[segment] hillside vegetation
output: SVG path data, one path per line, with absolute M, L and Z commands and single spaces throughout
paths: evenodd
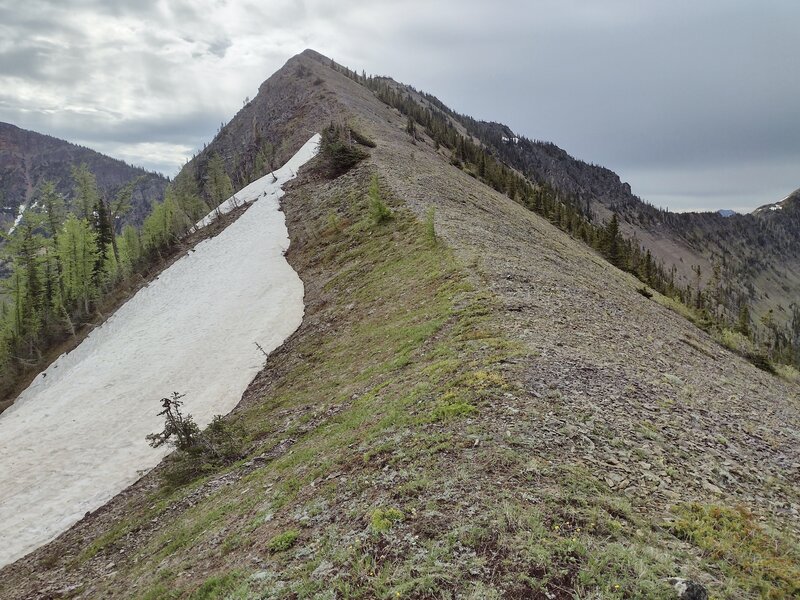
M 84 163 L 69 167 L 73 191 L 66 197 L 54 180 L 43 180 L 38 184 L 31 204 L 8 234 L 0 236 L 5 242 L 0 249 L 0 262 L 5 262 L 7 277 L 0 281 L 0 412 L 6 408 L 27 382 L 62 352 L 74 347 L 87 333 L 150 278 L 159 272 L 184 244 L 192 244 L 203 236 L 196 234 L 194 224 L 233 194 L 232 183 L 216 155 L 206 166 L 202 176 L 209 181 L 202 196 L 196 181 L 182 173 L 163 189 L 163 195 L 146 207 L 149 214 L 138 227 L 130 223 L 119 227 L 137 208 L 134 198 L 143 183 L 143 176 L 130 180 L 111 197 L 106 194 L 97 177 Z
M 363 157 L 340 175 L 325 151 L 293 184 L 282 201 L 292 242 L 287 257 L 306 285 L 306 316 L 300 329 L 273 355 L 226 423 L 244 431 L 242 460 L 209 469 L 188 483 L 169 480 L 170 460 L 58 539 L 0 572 L 2 597 L 281 598 L 676 598 L 669 577 L 697 580 L 717 598 L 790 598 L 800 591 L 799 519 L 800 405 L 796 386 L 753 366 L 665 305 L 669 300 L 650 287 L 650 298 L 637 292 L 643 283 L 607 262 L 608 247 L 591 247 L 598 225 L 583 242 L 489 184 L 448 147 L 330 61 L 308 50 L 263 84 L 259 95 L 186 170 L 190 173 L 216 152 L 234 173 L 233 132 L 241 130 L 243 149 L 256 138 L 252 118 L 257 106 L 271 106 L 260 136 L 274 140 L 277 155 L 299 147 L 300 132 L 325 131 L 332 146 L 347 143 Z M 253 155 L 241 150 L 238 161 L 246 165 Z
M 89 149 L 53 137 L 22 129 L 8 123 L 0 123 L 0 227 L 7 231 L 15 219 L 22 204 L 28 207 L 35 201 L 43 183 L 51 181 L 57 193 L 65 197 L 72 197 L 74 189 L 72 168 L 84 165 L 95 175 L 100 193 L 110 201 L 129 183 L 136 182 L 131 194 L 131 210 L 121 217 L 121 224 L 141 225 L 148 214 L 153 203 L 161 198 L 169 181 L 163 176 L 127 164 Z

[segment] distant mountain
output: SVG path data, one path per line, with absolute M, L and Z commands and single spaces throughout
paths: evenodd
M 58 192 L 68 198 L 73 195 L 72 167 L 85 163 L 96 177 L 100 191 L 108 197 L 113 198 L 117 191 L 130 181 L 141 177 L 132 197 L 132 210 L 124 218 L 123 222 L 139 225 L 149 213 L 154 201 L 161 199 L 169 181 L 164 177 L 99 153 L 88 148 L 49 136 L 23 129 L 7 123 L 0 123 L 0 225 L 5 232 L 12 226 L 21 206 L 27 208 L 31 203 L 40 184 L 48 179 L 54 183 Z
M 683 286 L 706 289 L 710 285 L 718 286 L 721 304 L 712 309 L 734 320 L 740 305 L 747 303 L 756 322 L 773 310 L 775 322 L 800 327 L 796 311 L 800 298 L 800 196 L 800 189 L 778 203 L 765 205 L 748 215 L 713 213 L 675 213 L 655 207 L 640 198 L 612 170 L 576 159 L 554 144 L 526 139 L 502 124 L 478 121 L 450 110 L 433 97 L 422 94 L 432 106 L 445 111 L 502 160 L 537 183 L 549 185 L 560 195 L 562 201 L 573 205 L 595 220 L 607 221 L 616 213 L 623 234 L 635 239 L 667 269 L 674 272 L 675 282 Z
M 794 206 L 795 208 L 800 202 L 800 189 L 797 189 L 788 196 L 779 202 L 763 205 L 755 209 L 751 214 L 756 215 L 760 215 L 771 212 L 780 211 L 786 209 L 790 209 Z
M 730 217 L 737 214 L 740 214 L 735 211 L 730 209 L 721 209 L 717 211 L 717 215 L 718 214 L 724 217 Z

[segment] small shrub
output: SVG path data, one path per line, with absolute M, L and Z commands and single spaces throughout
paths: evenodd
M 351 139 L 357 143 L 364 146 L 371 148 L 376 148 L 376 143 L 371 139 L 351 127 L 350 130 Z
M 326 218 L 326 223 L 324 231 L 325 235 L 334 235 L 340 232 L 343 228 L 343 220 L 336 212 L 330 211 Z
M 370 216 L 375 224 L 379 224 L 389 220 L 392 216 L 392 212 L 384 202 L 381 196 L 377 175 L 373 175 L 368 193 L 369 197 L 369 210 Z
M 164 429 L 160 433 L 149 434 L 146 438 L 152 447 L 157 448 L 167 444 L 171 445 L 177 450 L 169 458 L 163 474 L 166 483 L 175 486 L 184 484 L 201 475 L 232 463 L 241 458 L 243 452 L 245 433 L 242 428 L 229 424 L 221 415 L 216 415 L 206 429 L 201 431 L 190 414 L 183 415 L 181 408 L 183 395 L 174 392 L 171 397 L 161 399 L 163 409 L 159 414 L 165 417 Z
M 791 383 L 800 383 L 800 372 L 794 367 L 790 365 L 776 364 L 774 367 L 778 375 L 787 381 Z
M 275 536 L 267 543 L 268 550 L 272 553 L 278 553 L 289 549 L 294 545 L 299 535 L 298 530 L 289 530 Z
M 385 509 L 381 508 L 376 509 L 372 512 L 370 520 L 370 526 L 373 531 L 377 533 L 384 533 L 390 530 L 396 521 L 403 520 L 404 514 L 397 508 L 390 507 Z
M 196 445 L 200 432 L 199 428 L 193 420 L 191 414 L 183 415 L 180 409 L 183 403 L 179 400 L 186 395 L 173 392 L 172 397 L 162 398 L 161 402 L 163 410 L 157 414 L 165 418 L 164 428 L 161 432 L 147 435 L 146 438 L 153 449 L 168 444 L 172 445 L 179 450 L 188 450 Z
M 645 286 L 644 286 L 637 288 L 637 292 L 644 297 L 648 299 L 650 299 L 653 297 L 653 293 Z
M 336 177 L 346 172 L 366 157 L 367 153 L 352 144 L 347 131 L 341 126 L 332 124 L 323 130 L 320 146 L 320 152 L 326 161 L 328 173 L 331 177 Z
M 757 348 L 750 338 L 736 331 L 727 328 L 723 328 L 714 334 L 714 338 L 722 345 L 732 351 L 743 356 L 749 354 L 757 353 Z

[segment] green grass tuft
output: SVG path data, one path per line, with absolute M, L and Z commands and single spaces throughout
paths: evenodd
M 268 550 L 272 553 L 278 553 L 290 549 L 295 543 L 299 535 L 298 530 L 289 530 L 273 537 L 267 544 Z
M 388 508 L 378 508 L 373 511 L 370 518 L 370 528 L 377 533 L 385 533 L 391 529 L 395 522 L 403 520 L 405 516 L 403 512 L 396 508 L 390 507 Z

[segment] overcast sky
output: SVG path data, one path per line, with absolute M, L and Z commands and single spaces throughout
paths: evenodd
M 76 142 L 170 176 L 241 107 L 245 97 L 254 97 L 260 83 L 294 54 L 310 47 L 356 70 L 388 75 L 436 95 L 455 110 L 478 118 L 504 122 L 521 135 L 555 142 L 576 157 L 613 169 L 645 200 L 674 210 L 730 208 L 745 210 L 783 198 L 800 185 L 800 60 L 797 43 L 800 3 L 796 0 L 657 0 L 447 1 L 309 0 L 134 0 L 0 0 L 0 120 Z

